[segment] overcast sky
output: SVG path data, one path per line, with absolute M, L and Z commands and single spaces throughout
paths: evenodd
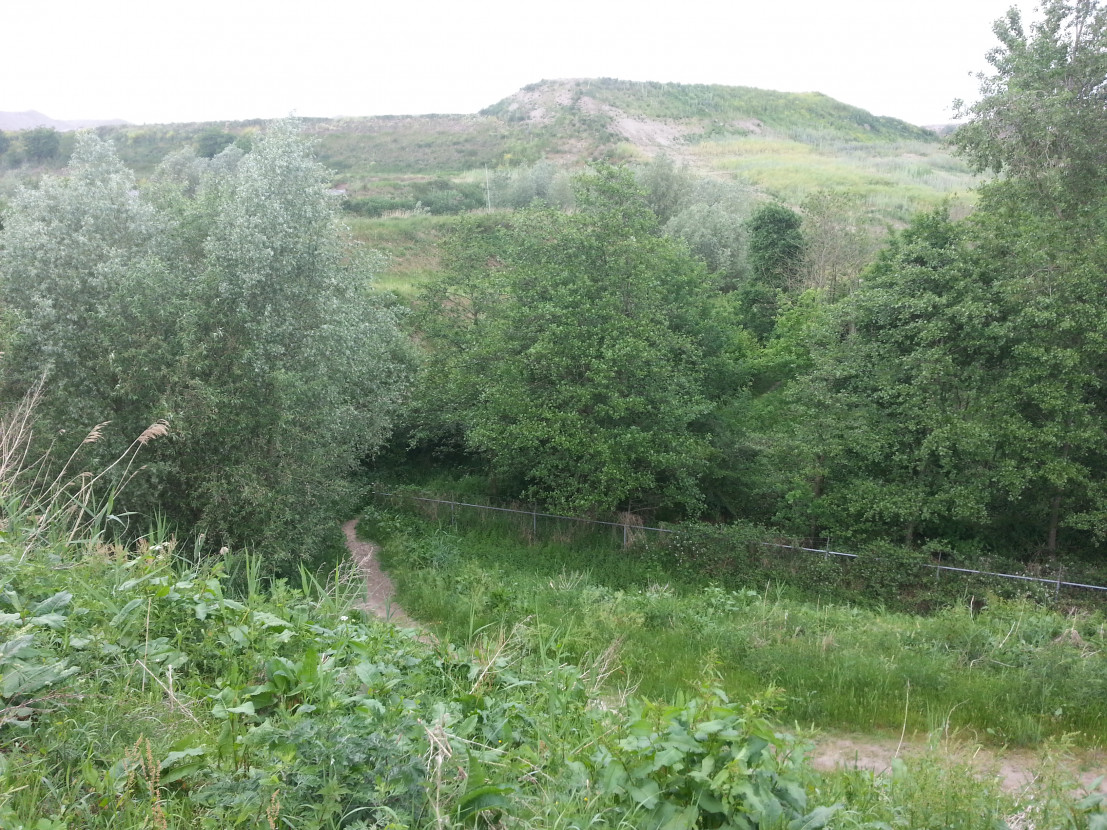
M 9 0 L 0 21 L 0 111 L 37 110 L 57 119 L 120 118 L 136 123 L 312 116 L 475 112 L 542 78 L 586 77 L 740 85 L 787 91 L 819 91 L 850 104 L 921 125 L 949 121 L 953 98 L 974 99 L 978 85 L 970 75 L 986 68 L 984 55 L 995 43 L 991 25 L 1015 0 L 679 0 L 663 3 L 586 0 L 449 2 L 445 0 L 190 0 L 181 3 L 162 0 Z M 1020 0 L 1027 15 L 1034 9 L 1030 0 Z

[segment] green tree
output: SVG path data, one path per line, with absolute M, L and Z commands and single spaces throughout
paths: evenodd
M 236 137 L 232 134 L 214 127 L 207 127 L 197 137 L 195 144 L 197 155 L 203 158 L 212 158 L 220 153 L 227 147 L 235 143 Z
M 746 222 L 752 210 L 749 189 L 732 184 L 705 179 L 695 182 L 686 198 L 681 199 L 682 206 L 663 227 L 667 235 L 683 240 L 694 254 L 705 262 L 710 270 L 718 275 L 720 287 L 730 291 L 747 279 L 747 237 Z
M 198 193 L 200 216 L 209 219 L 202 241 L 202 271 L 196 275 L 192 304 L 198 311 L 182 327 L 183 352 L 190 356 L 189 383 L 174 396 L 180 430 L 187 438 L 190 451 L 179 458 L 179 479 L 199 526 L 276 551 L 300 543 L 319 532 L 342 490 L 342 474 L 362 455 L 382 444 L 405 387 L 404 351 L 393 313 L 374 298 L 368 280 L 375 263 L 354 251 L 337 224 L 337 201 L 327 194 L 328 176 L 292 123 L 274 124 L 228 174 L 215 173 Z
M 133 330 L 120 325 L 128 295 L 137 296 L 136 281 L 143 263 L 156 261 L 160 224 L 153 208 L 133 196 L 135 180 L 109 147 L 90 133 L 80 134 L 67 178 L 45 177 L 38 188 L 18 191 L 7 214 L 0 250 L 0 273 L 6 305 L 17 314 L 14 347 L 6 366 L 6 380 L 17 387 L 17 394 L 34 384 L 43 373 L 49 373 L 49 392 L 43 412 L 46 431 L 70 430 L 81 435 L 98 422 L 115 420 L 116 433 L 130 433 L 128 441 L 149 423 L 141 423 L 154 414 L 148 399 L 134 411 L 117 391 L 130 385 L 129 368 L 118 361 Z M 117 442 L 106 440 L 102 446 L 107 454 L 119 449 Z
M 802 226 L 803 253 L 796 270 L 796 283 L 799 290 L 814 288 L 820 290 L 831 301 L 853 289 L 861 272 L 871 259 L 875 246 L 864 225 L 859 197 L 848 192 L 820 190 L 807 195 L 802 204 L 803 219 Z
M 983 186 L 976 220 L 980 245 L 1019 310 L 1016 326 L 1019 335 L 1008 380 L 1026 426 L 1010 439 L 1022 459 L 1026 490 L 1010 519 L 1038 537 L 1048 552 L 1059 550 L 1063 529 L 1091 531 L 1099 540 L 1107 536 L 1107 370 L 1107 298 L 1101 281 L 1107 262 L 1107 183 L 1102 174 L 1107 157 L 1107 10 L 1096 0 L 1046 0 L 1039 20 L 1027 32 L 1014 9 L 994 26 L 1001 45 L 988 54 L 995 73 L 981 76 L 981 100 L 964 110 L 972 119 L 954 135 L 961 152 L 980 170 L 990 169 L 1003 175 Z
M 47 127 L 41 127 L 23 131 L 20 136 L 23 153 L 28 161 L 41 163 L 54 159 L 58 156 L 60 149 L 60 137 L 55 129 Z
M 711 408 L 704 390 L 704 359 L 710 345 L 706 330 L 711 318 L 710 291 L 703 268 L 660 232 L 658 223 L 628 171 L 601 166 L 577 182 L 577 212 L 569 215 L 547 210 L 523 211 L 492 228 L 470 223 L 451 244 L 451 273 L 424 292 L 422 328 L 429 351 L 420 387 L 420 413 L 429 425 L 456 430 L 465 446 L 483 456 L 501 479 L 519 482 L 525 494 L 561 510 L 629 508 L 658 504 L 695 506 L 699 500 L 696 477 L 703 468 L 710 446 L 694 425 Z
M 962 114 L 971 119 L 957 131 L 952 139 L 975 168 L 1005 174 L 1022 199 L 1034 202 L 1058 218 L 1073 219 L 1103 198 L 1107 188 L 1102 172 L 1107 162 L 1107 84 L 1107 10 L 1096 0 L 1047 0 L 1042 5 L 1042 16 L 1026 33 L 1018 10 L 1012 9 L 993 26 L 1000 45 L 987 54 L 995 73 L 981 76 L 981 98 L 969 107 L 957 101 Z
M 771 289 L 782 291 L 790 287 L 804 252 L 804 240 L 802 234 L 802 217 L 794 211 L 778 203 L 769 203 L 757 209 L 747 222 L 749 237 L 748 259 L 752 278 Z
M 667 153 L 659 153 L 650 163 L 642 166 L 637 173 L 638 184 L 644 189 L 647 203 L 657 217 L 660 224 L 664 225 L 686 206 L 695 186 L 694 178 L 686 165 L 678 166 Z
M 282 568 L 295 558 L 314 555 L 334 535 L 336 512 L 347 490 L 342 474 L 383 442 L 405 387 L 405 347 L 393 315 L 369 290 L 374 261 L 357 253 L 342 233 L 324 172 L 292 123 L 273 124 L 248 155 L 230 151 L 210 160 L 173 158 L 144 195 L 108 146 L 90 134 L 81 136 L 69 179 L 46 178 L 38 190 L 22 191 L 1 240 L 0 276 L 19 323 L 6 378 L 16 392 L 46 371 L 49 426 L 82 437 L 90 425 L 112 418 L 112 432 L 126 442 L 154 418 L 168 419 L 173 438 L 153 448 L 154 474 L 148 478 L 142 507 L 156 505 L 182 526 L 204 531 L 213 544 L 247 545 L 266 554 L 271 568 Z
M 757 209 L 745 224 L 748 236 L 747 257 L 749 276 L 737 290 L 747 311 L 743 321 L 746 328 L 763 340 L 770 334 L 777 315 L 782 295 L 793 287 L 804 252 L 804 243 L 801 230 L 802 219 L 795 211 L 776 203 L 768 203 Z
M 3 156 L 7 152 L 11 145 L 11 140 L 7 134 L 4 131 L 0 130 L 0 156 Z
M 808 504 L 817 525 L 832 531 L 837 538 L 894 536 L 911 545 L 921 537 L 972 536 L 989 523 L 994 506 L 1022 488 L 1016 461 L 1004 453 L 1003 441 L 1017 425 L 1018 413 L 999 378 L 1009 367 L 1012 310 L 992 279 L 979 268 L 962 229 L 941 212 L 918 217 L 907 230 L 893 239 L 855 293 L 833 313 L 812 354 L 815 369 L 792 389 L 796 470 L 811 470 L 792 486 L 792 505 Z

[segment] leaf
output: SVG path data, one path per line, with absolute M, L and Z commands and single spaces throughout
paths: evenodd
M 698 725 L 695 732 L 695 736 L 696 740 L 701 741 L 705 740 L 708 736 L 715 734 L 726 728 L 730 724 L 725 720 L 717 720 L 719 719 L 705 722 Z
M 252 614 L 253 621 L 267 628 L 293 628 L 291 623 L 270 613 L 262 611 L 254 611 Z
M 65 627 L 66 617 L 56 613 L 49 613 L 49 614 L 33 617 L 28 620 L 28 624 L 49 628 L 52 630 L 59 630 Z
M 821 830 L 826 827 L 832 816 L 843 807 L 839 804 L 828 806 L 820 806 L 807 815 L 802 818 L 791 821 L 788 825 L 788 830 Z
M 505 796 L 513 792 L 512 788 L 488 784 L 469 791 L 459 799 L 457 813 L 460 820 L 467 820 L 476 816 L 480 813 L 491 810 L 504 810 L 509 806 L 509 802 Z
M 194 774 L 205 766 L 204 761 L 196 760 L 207 754 L 207 747 L 190 747 L 167 755 L 158 767 L 162 772 L 162 784 L 168 784 Z
M 297 673 L 299 682 L 303 685 L 315 685 L 319 680 L 319 670 L 321 662 L 318 652 L 313 648 L 308 648 L 305 652 L 300 664 L 299 669 Z
M 145 602 L 144 598 L 135 598 L 125 604 L 109 623 L 109 628 L 116 628 L 122 624 L 133 611 Z
M 6 658 L 23 657 L 35 653 L 31 647 L 34 638 L 33 635 L 25 634 L 11 639 L 3 643 L 0 643 L 0 662 Z
M 21 664 L 6 669 L 0 680 L 0 697 L 7 698 L 31 694 L 46 686 L 54 684 L 71 676 L 78 671 L 77 667 L 64 668 L 64 663 L 58 662 L 52 664 L 32 666 Z
M 73 596 L 71 592 L 67 591 L 59 591 L 52 596 L 38 603 L 29 610 L 32 615 L 46 615 L 57 611 L 67 606 L 71 601 Z
M 700 811 L 696 805 L 689 805 L 685 809 L 668 819 L 658 830 L 693 830 L 699 817 Z
M 651 779 L 647 779 L 641 784 L 629 784 L 626 789 L 633 800 L 645 809 L 652 809 L 657 805 L 660 792 L 660 788 L 657 782 Z

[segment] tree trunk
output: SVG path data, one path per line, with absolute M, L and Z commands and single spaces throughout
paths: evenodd
M 1060 492 L 1054 496 L 1051 503 L 1049 525 L 1046 548 L 1047 552 L 1051 555 L 1055 555 L 1057 551 L 1057 541 L 1060 512 L 1062 498 Z

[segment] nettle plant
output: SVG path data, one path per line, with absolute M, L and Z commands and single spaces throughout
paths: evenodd
M 772 826 L 823 828 L 839 807 L 818 806 L 809 812 L 802 753 L 791 738 L 775 731 L 767 718 L 772 706 L 772 696 L 742 704 L 730 701 L 723 690 L 705 684 L 696 695 L 679 696 L 674 704 L 634 702 L 624 736 L 601 747 L 590 760 L 597 787 L 612 803 L 612 813 L 622 822 L 645 830 L 707 828 L 742 830 Z

